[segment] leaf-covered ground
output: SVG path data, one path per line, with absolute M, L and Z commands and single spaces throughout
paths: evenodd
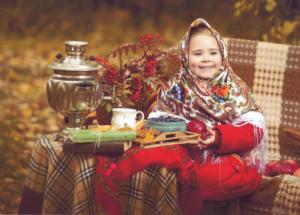
M 60 129 L 61 125 L 59 117 L 48 107 L 45 91 L 45 86 L 49 73 L 46 68 L 48 63 L 48 56 L 42 57 L 38 55 L 35 50 L 28 50 L 21 53 L 17 53 L 12 50 L 2 50 L 0 54 L 0 96 L 1 100 L 0 123 L 0 192 L 0 213 L 13 213 L 17 212 L 18 204 L 20 200 L 20 195 L 24 181 L 32 147 L 36 139 L 40 135 L 56 131 Z

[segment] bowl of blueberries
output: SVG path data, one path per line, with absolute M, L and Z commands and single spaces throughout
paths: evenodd
M 150 118 L 147 120 L 146 127 L 149 128 L 153 128 L 160 131 L 161 132 L 171 132 L 180 131 L 185 132 L 187 128 L 187 124 L 186 121 L 180 118 L 178 118 L 170 116 L 162 116 L 164 115 L 154 118 Z

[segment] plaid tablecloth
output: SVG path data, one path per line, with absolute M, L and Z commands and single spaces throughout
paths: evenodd
M 64 153 L 62 149 L 62 143 L 55 140 L 57 135 L 53 134 L 39 138 L 35 145 L 29 167 L 23 195 L 20 207 L 20 213 L 64 214 L 107 214 L 95 202 L 95 155 L 91 154 L 82 154 Z M 124 182 L 121 186 L 119 195 L 122 203 L 122 214 L 181 214 L 180 210 L 177 204 L 177 185 L 175 173 L 156 166 L 153 166 L 132 176 L 129 180 Z

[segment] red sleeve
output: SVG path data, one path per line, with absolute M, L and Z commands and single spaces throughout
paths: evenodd
M 248 123 L 246 124 L 238 127 L 230 124 L 219 125 L 214 128 L 216 131 L 216 141 L 218 141 L 217 145 L 218 145 L 217 149 L 216 150 L 217 153 L 236 153 L 243 154 L 253 149 L 254 147 L 254 127 L 252 124 Z M 259 143 L 262 137 L 262 129 L 258 128 L 258 139 Z

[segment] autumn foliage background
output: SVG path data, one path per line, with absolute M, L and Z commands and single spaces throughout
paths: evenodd
M 300 44 L 300 0 L 247 0 L 229 0 L 225 3 L 220 0 L 155 0 L 151 1 L 143 0 L 76 0 L 53 0 L 49 1 L 31 0 L 8 0 L 0 2 L 0 30 L 0 96 L 1 100 L 0 117 L 0 214 L 4 214 L 17 212 L 27 168 L 30 159 L 32 147 L 39 136 L 63 129 L 62 118 L 49 108 L 46 98 L 46 83 L 53 72 L 46 68 L 54 59 L 57 52 L 64 53 L 63 41 L 68 40 L 82 40 L 90 42 L 87 51 L 90 54 L 103 56 L 122 43 L 137 41 L 140 35 L 148 33 L 161 35 L 165 42 L 164 48 L 175 46 L 187 29 L 190 22 L 196 18 L 203 17 L 225 36 L 230 37 L 294 44 Z

